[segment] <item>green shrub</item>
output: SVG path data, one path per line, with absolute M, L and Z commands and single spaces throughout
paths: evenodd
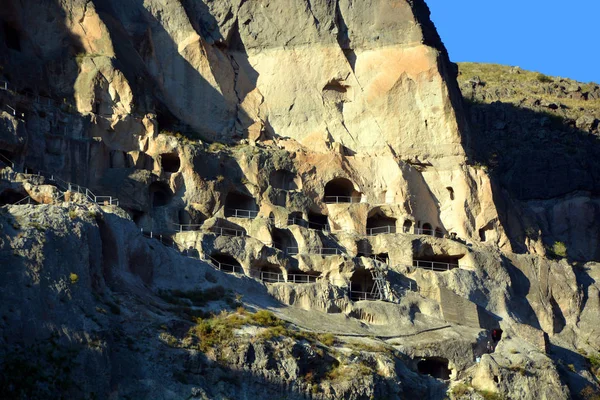
M 456 399 L 460 399 L 461 397 L 470 395 L 471 390 L 469 385 L 468 385 L 464 383 L 459 383 L 454 386 L 453 387 L 451 391 L 452 398 Z
M 223 151 L 227 149 L 227 147 L 225 144 L 217 142 L 214 142 L 209 145 L 208 150 L 210 152 L 214 152 L 212 153 Z
M 336 337 L 333 334 L 329 333 L 325 333 L 327 334 L 322 334 L 317 337 L 320 342 L 326 346 L 333 346 L 337 341 Z
M 542 83 L 552 83 L 553 81 L 553 79 L 544 74 L 539 73 L 536 77 L 537 80 Z
M 552 247 L 551 251 L 556 257 L 565 258 L 567 257 L 567 248 L 564 242 L 555 242 Z
M 485 390 L 477 390 L 478 394 L 482 396 L 484 400 L 504 400 L 505 398 L 503 395 L 493 392 Z
M 600 400 L 600 392 L 592 387 L 593 386 L 588 386 L 581 390 L 580 395 L 582 399 L 587 400 Z

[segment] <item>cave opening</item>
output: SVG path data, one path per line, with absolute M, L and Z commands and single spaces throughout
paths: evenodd
M 0 195 L 0 206 L 5 205 L 9 205 L 14 204 L 27 198 L 27 195 L 23 194 L 11 189 L 5 189 Z
M 329 226 L 328 221 L 328 216 L 319 213 L 309 212 L 308 215 L 308 227 L 311 229 L 328 231 Z
M 449 362 L 447 359 L 439 357 L 428 357 L 420 360 L 417 365 L 418 370 L 420 374 L 429 375 L 437 379 L 447 380 L 450 379 L 451 370 L 448 368 Z
M 434 232 L 431 224 L 427 223 L 424 223 L 422 226 L 421 230 L 421 234 L 428 235 L 434 235 Z
M 217 252 L 210 255 L 212 264 L 220 270 L 227 273 L 232 273 L 236 272 L 239 273 L 243 273 L 243 269 L 240 263 L 233 257 L 227 254 Z
M 230 192 L 227 196 L 225 202 L 225 217 L 251 218 L 255 218 L 258 213 L 258 206 L 255 199 L 253 197 L 237 192 Z
M 410 233 L 412 228 L 413 222 L 410 220 L 405 220 L 404 224 L 403 225 L 403 232 L 406 233 Z
M 361 269 L 354 272 L 351 278 L 350 285 L 350 296 L 351 300 L 355 301 L 371 299 L 372 297 L 371 293 L 372 293 L 375 284 L 370 270 Z
M 438 227 L 435 229 L 434 236 L 438 238 L 443 238 L 444 236 L 443 230 L 441 228 Z
M 299 186 L 296 181 L 296 176 L 293 172 L 283 169 L 278 170 L 274 171 L 270 174 L 270 185 L 276 189 L 287 190 L 292 190 L 299 189 Z
M 274 247 L 286 253 L 289 251 L 293 252 L 293 251 L 298 249 L 298 245 L 296 240 L 293 235 L 289 230 L 285 229 L 281 229 L 275 228 L 272 234 L 272 238 Z
M 302 212 L 293 212 L 288 215 L 288 225 L 293 225 L 306 226 L 306 222 L 303 218 L 303 216 Z
M 264 262 L 253 267 L 254 272 L 261 281 L 266 282 L 274 283 L 275 282 L 285 282 L 282 269 L 277 265 L 268 262 Z
M 315 271 L 311 271 L 307 272 L 299 270 L 289 270 L 287 273 L 287 282 L 292 283 L 315 283 L 322 273 Z
M 324 199 L 325 203 L 356 203 L 361 201 L 361 193 L 355 190 L 354 185 L 351 181 L 345 178 L 335 178 L 327 183 L 325 187 L 325 192 Z
M 369 217 L 367 219 L 367 227 L 366 225 L 368 235 L 373 235 L 389 233 L 396 233 L 396 218 L 386 216 L 381 210 L 375 209 L 369 213 Z
M 11 25 L 5 23 L 3 27 L 6 46 L 10 49 L 21 52 L 21 43 L 19 31 Z
M 164 172 L 170 173 L 174 173 L 179 171 L 181 165 L 179 156 L 175 153 L 165 153 L 160 155 L 161 162 Z
M 150 201 L 153 207 L 159 207 L 168 205 L 172 198 L 173 194 L 167 184 L 163 182 L 153 182 L 149 187 Z
M 14 163 L 14 153 L 10 151 L 6 150 L 0 150 L 0 163 L 4 164 L 8 166 L 12 166 Z

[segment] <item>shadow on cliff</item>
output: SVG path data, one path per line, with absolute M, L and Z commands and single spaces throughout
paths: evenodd
M 463 136 L 463 142 L 470 164 L 488 169 L 492 184 L 494 202 L 499 210 L 500 221 L 506 230 L 514 252 L 525 253 L 527 238 L 538 240 L 538 229 L 546 244 L 551 245 L 559 239 L 551 229 L 538 221 L 534 211 L 522 204 L 531 201 L 546 201 L 580 193 L 590 196 L 600 196 L 600 138 L 575 127 L 574 121 L 561 118 L 553 114 L 518 107 L 511 104 L 498 102 L 485 104 L 465 99 L 465 110 L 470 120 L 470 133 Z M 600 258 L 600 248 L 594 255 L 594 259 Z M 571 254 L 577 258 L 583 258 L 578 254 Z
M 221 141 L 225 139 L 243 139 L 252 120 L 239 106 L 246 94 L 255 88 L 258 74 L 247 61 L 248 57 L 236 21 L 229 36 L 219 43 L 206 36 L 209 28 L 219 25 L 207 10 L 197 11 L 187 2 L 181 4 L 191 24 L 201 38 L 198 47 L 212 67 L 211 71 L 219 91 L 182 55 L 191 45 L 182 50 L 160 21 L 145 8 L 142 0 L 133 0 L 125 13 L 122 5 L 112 0 L 93 0 L 96 9 L 109 31 L 116 52 L 115 66 L 123 72 L 136 94 L 136 105 L 156 110 L 160 130 L 178 129 L 193 137 L 211 141 Z M 186 98 L 186 104 L 194 104 L 194 108 L 212 117 L 195 126 L 189 121 L 185 121 L 184 115 L 195 111 L 178 109 L 176 97 Z M 178 89 L 164 87 L 167 79 L 181 80 L 185 85 Z M 238 76 L 244 74 L 244 91 L 238 87 Z M 156 51 L 174 57 L 168 60 L 157 56 Z M 219 67 L 219 63 L 230 63 L 232 71 Z M 158 70 L 151 74 L 149 65 Z M 157 100 L 154 105 L 150 100 L 150 96 Z M 195 16 L 200 11 L 202 18 Z M 225 132 L 229 137 L 223 137 Z

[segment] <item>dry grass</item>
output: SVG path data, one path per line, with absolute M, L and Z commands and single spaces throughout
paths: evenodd
M 518 73 L 511 73 L 512 67 L 495 64 L 471 63 L 459 63 L 459 82 L 466 82 L 477 76 L 485 83 L 485 92 L 499 93 L 502 102 L 523 106 L 523 100 L 533 98 L 552 103 L 565 105 L 567 109 L 548 110 L 548 114 L 575 119 L 584 114 L 600 115 L 600 100 L 587 100 L 573 99 L 566 97 L 558 97 L 549 90 L 558 85 L 566 87 L 573 86 L 580 86 L 582 92 L 590 92 L 598 85 L 594 83 L 582 83 L 569 79 L 554 77 L 549 77 L 538 72 L 528 71 L 520 69 Z M 486 103 L 496 101 L 494 100 L 486 101 Z

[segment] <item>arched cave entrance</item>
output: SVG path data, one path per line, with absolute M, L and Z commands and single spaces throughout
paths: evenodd
M 345 178 L 335 178 L 326 184 L 324 199 L 325 203 L 358 203 L 361 199 L 361 193 L 355 190 L 352 182 Z
M 243 273 L 243 269 L 240 263 L 233 257 L 227 254 L 221 253 L 214 253 L 210 256 L 212 264 L 220 270 L 227 273 Z
M 292 225 L 307 226 L 306 222 L 303 218 L 303 216 L 302 212 L 293 212 L 289 214 L 288 219 L 288 225 Z
M 308 215 L 308 227 L 311 229 L 329 231 L 328 216 L 317 213 L 309 212 Z
M 412 229 L 413 222 L 410 220 L 405 220 L 404 224 L 403 225 L 403 232 L 406 233 L 411 233 Z
M 181 165 L 179 156 L 175 153 L 164 153 L 160 155 L 161 164 L 164 172 L 170 173 L 174 173 L 179 171 Z
M 351 278 L 350 287 L 350 296 L 351 300 L 355 301 L 371 299 L 372 297 L 371 292 L 373 291 L 374 283 L 370 270 L 361 269 L 354 272 Z
M 23 194 L 11 189 L 5 189 L 0 195 L 0 206 L 14 204 L 27 198 L 27 195 Z
M 225 202 L 225 217 L 251 218 L 255 218 L 258 213 L 258 206 L 254 198 L 248 195 L 243 194 L 238 192 L 230 192 L 227 196 Z
M 298 251 L 298 245 L 293 235 L 289 230 L 285 229 L 279 229 L 275 228 L 272 234 L 272 238 L 274 247 L 280 250 L 285 253 L 289 251 L 293 253 Z
M 172 198 L 173 194 L 170 188 L 166 183 L 162 182 L 153 182 L 149 187 L 150 202 L 152 205 L 152 207 L 159 207 L 168 205 Z
M 299 189 L 298 180 L 296 176 L 293 172 L 283 169 L 282 169 L 271 172 L 269 181 L 271 186 L 277 189 L 286 190 L 292 190 Z
M 307 272 L 299 270 L 289 270 L 287 273 L 287 283 L 315 283 L 321 274 L 320 272 L 312 271 Z
M 424 223 L 421 229 L 421 234 L 426 235 L 434 235 L 434 232 L 431 224 L 427 223 Z
M 386 216 L 380 209 L 374 209 L 369 213 L 369 217 L 367 219 L 367 235 L 373 235 L 391 233 L 396 233 L 396 219 L 391 217 Z
M 439 357 L 428 357 L 424 358 L 418 362 L 417 366 L 419 373 L 429 375 L 437 379 L 447 380 L 450 379 L 451 370 L 448 368 L 449 362 L 447 359 Z
M 20 35 L 18 30 L 12 26 L 6 23 L 5 22 L 3 27 L 6 46 L 10 49 L 21 52 L 21 42 Z
M 277 265 L 269 263 L 263 263 L 259 264 L 253 268 L 257 276 L 261 281 L 266 282 L 272 283 L 279 282 L 286 282 L 283 274 L 283 270 Z

